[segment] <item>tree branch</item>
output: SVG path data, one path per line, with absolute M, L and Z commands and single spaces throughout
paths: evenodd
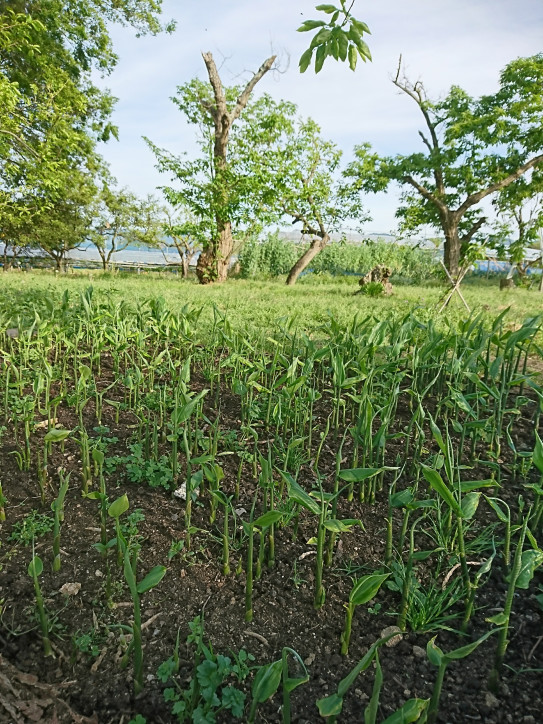
M 432 123 L 427 107 L 427 100 L 423 86 L 420 81 L 414 84 L 410 83 L 404 75 L 403 81 L 400 81 L 400 75 L 402 60 L 402 56 L 400 55 L 397 71 L 393 84 L 403 92 L 410 96 L 417 104 L 422 113 L 431 137 L 431 144 L 419 130 L 419 134 L 427 147 L 431 153 L 440 154 L 439 142 L 435 128 L 437 124 Z M 438 166 L 433 168 L 437 193 L 441 195 L 445 195 L 445 188 L 442 169 Z
M 446 205 L 433 193 L 420 184 L 410 175 L 403 176 L 404 181 L 410 184 L 426 199 L 435 205 L 442 213 L 446 213 L 448 210 Z
M 471 194 L 458 208 L 456 212 L 462 215 L 472 206 L 478 203 L 487 196 L 508 186 L 530 169 L 537 166 L 543 162 L 543 154 L 540 154 L 519 167 L 518 169 L 503 179 L 478 192 Z
M 210 104 L 208 109 L 216 123 L 223 116 L 228 116 L 225 96 L 220 77 L 211 52 L 207 53 L 202 53 L 202 56 L 207 69 L 210 82 L 213 90 L 216 103 L 216 107 Z
M 231 123 L 237 118 L 245 107 L 255 86 L 258 82 L 271 68 L 276 59 L 275 55 L 267 59 L 260 67 L 247 84 L 245 88 L 238 98 L 236 105 L 229 117 Z
M 473 237 L 481 227 L 486 221 L 486 217 L 481 217 L 471 228 L 468 232 L 461 237 L 460 242 L 463 245 L 469 243 Z

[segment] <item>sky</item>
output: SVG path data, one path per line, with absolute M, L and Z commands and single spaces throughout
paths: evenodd
M 155 158 L 141 137 L 148 136 L 156 145 L 176 154 L 194 154 L 196 133 L 170 99 L 178 86 L 196 77 L 208 80 L 201 54 L 211 50 L 225 85 L 243 83 L 272 53 L 278 56 L 278 70 L 266 74 L 254 92 L 267 92 L 275 98 L 296 102 L 301 116 L 313 118 L 321 127 L 323 137 L 333 141 L 342 149 L 344 163 L 350 162 L 354 145 L 367 142 L 380 154 L 411 153 L 422 149 L 419 134 L 422 117 L 415 103 L 391 84 L 401 54 L 406 75 L 411 81 L 422 80 L 429 98 L 434 99 L 444 96 L 452 85 L 458 85 L 474 96 L 495 92 L 498 88 L 500 71 L 515 58 L 543 52 L 543 0 L 408 0 L 356 1 L 353 13 L 369 25 L 372 34 L 366 37 L 374 61 L 366 63 L 360 61 L 355 72 L 330 58 L 317 76 L 312 68 L 300 75 L 297 60 L 308 45 L 312 34 L 295 32 L 303 21 L 321 17 L 314 9 L 319 0 L 164 0 L 164 20 L 175 19 L 178 27 L 172 35 L 137 38 L 131 28 L 112 28 L 112 39 L 120 61 L 112 74 L 99 82 L 119 99 L 112 119 L 119 126 L 120 140 L 100 147 L 118 183 L 142 195 L 153 193 L 160 197 L 159 186 L 172 184 L 170 178 L 155 171 Z M 372 220 L 364 225 L 364 233 L 394 233 L 398 193 L 393 189 L 385 194 L 368 195 L 364 201 Z

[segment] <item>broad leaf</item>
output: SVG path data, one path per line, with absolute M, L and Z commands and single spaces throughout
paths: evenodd
M 462 516 L 462 510 L 452 493 L 443 480 L 438 472 L 425 465 L 422 465 L 424 477 L 430 485 L 456 514 Z
M 62 441 L 66 439 L 70 435 L 71 431 L 63 429 L 52 429 L 44 436 L 44 442 L 49 443 L 57 443 Z
M 282 670 L 282 659 L 260 667 L 256 675 L 252 688 L 252 698 L 260 703 L 264 702 L 276 693 L 281 680 Z
M 342 521 L 337 519 L 329 519 L 324 522 L 324 527 L 328 530 L 334 533 L 340 533 L 347 532 L 356 524 L 360 523 L 360 521 L 351 519 Z
M 317 501 L 310 497 L 308 493 L 294 480 L 290 474 L 281 471 L 281 475 L 287 484 L 290 498 L 303 507 L 309 510 L 318 516 L 321 511 L 321 507 Z
M 524 550 L 522 554 L 520 570 L 515 583 L 515 588 L 528 589 L 531 581 L 534 575 L 535 570 L 543 563 L 543 551 L 534 549 Z
M 543 443 L 537 431 L 535 433 L 535 446 L 533 454 L 533 462 L 536 467 L 543 477 Z
M 39 556 L 35 555 L 32 559 L 29 565 L 28 570 L 28 574 L 32 577 L 41 575 L 43 571 L 43 562 Z
M 388 578 L 390 574 L 371 574 L 363 577 L 355 582 L 351 591 L 349 598 L 350 603 L 356 605 L 356 606 L 365 604 L 375 597 L 384 581 Z
M 129 502 L 126 493 L 115 500 L 108 508 L 108 513 L 111 517 L 115 518 L 119 518 L 129 507 Z
M 463 519 L 467 520 L 471 520 L 476 512 L 480 499 L 481 493 L 473 491 L 469 493 L 463 497 L 461 503 L 462 515 Z
M 143 580 L 138 583 L 137 587 L 137 591 L 140 595 L 153 588 L 160 583 L 166 572 L 166 566 L 158 565 L 153 568 L 145 577 Z
M 253 526 L 262 528 L 266 528 L 278 522 L 283 516 L 283 512 L 276 510 L 268 511 L 252 522 Z
M 378 474 L 384 470 L 384 468 L 356 468 L 352 469 L 347 469 L 339 471 L 339 478 L 349 483 L 354 482 L 361 482 Z
M 441 664 L 444 654 L 442 650 L 435 644 L 436 635 L 428 641 L 426 649 L 427 655 L 429 660 L 434 666 L 439 667 Z
M 468 656 L 482 643 L 490 636 L 499 631 L 499 629 L 492 629 L 485 634 L 476 641 L 472 643 L 454 650 L 444 655 L 444 659 L 448 662 L 462 659 Z
M 411 724 L 418 721 L 423 713 L 427 709 L 430 699 L 410 699 L 399 709 L 383 721 L 382 724 Z

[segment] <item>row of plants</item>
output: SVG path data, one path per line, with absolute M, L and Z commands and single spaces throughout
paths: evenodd
M 410 632 L 456 631 L 459 645 L 445 653 L 432 638 L 427 643 L 427 659 L 438 669 L 431 697 L 410 699 L 385 721 L 436 721 L 447 665 L 468 656 L 494 633 L 496 643 L 486 685 L 497 693 L 507 654 L 515 599 L 521 591 L 534 592 L 543 555 L 539 542 L 543 511 L 543 446 L 539 437 L 543 392 L 530 370 L 530 358 L 541 353 L 536 341 L 541 319 L 531 318 L 516 330 L 508 329 L 504 312 L 486 327 L 477 316 L 444 331 L 412 314 L 381 320 L 357 317 L 348 328 L 331 319 L 315 335 L 299 332 L 286 320 L 275 335 L 252 333 L 233 327 L 227 316 L 215 309 L 211 328 L 199 326 L 200 309 L 185 308 L 176 312 L 157 299 L 133 308 L 125 302 L 97 301 L 91 289 L 46 313 L 8 321 L 17 325 L 18 336 L 4 336 L 1 372 L 3 431 L 13 449 L 3 448 L 34 487 L 38 506 L 21 522 L 10 505 L 14 482 L 4 480 L 0 509 L 16 553 L 4 557 L 2 565 L 27 558 L 45 657 L 53 654 L 52 637 L 61 612 L 49 612 L 40 582 L 48 559 L 54 576 L 63 566 L 62 531 L 78 522 L 69 505 L 78 495 L 96 521 L 94 546 L 104 583 L 100 605 L 113 616 L 107 627 L 123 645 L 122 666 L 132 665 L 134 694 L 141 694 L 146 683 L 140 598 L 152 594 L 172 566 L 196 561 L 204 523 L 218 573 L 243 580 L 243 622 L 253 622 L 255 586 L 274 570 L 281 546 L 308 546 L 311 551 L 312 600 L 315 611 L 325 610 L 338 549 L 363 536 L 371 510 L 384 510 L 384 549 L 378 565 L 359 556 L 352 561 L 341 636 L 333 645 L 354 666 L 334 694 L 318 698 L 319 714 L 334 721 L 358 675 L 373 665 L 376 678 L 365 721 L 377 721 L 383 678 L 379 657 L 381 648 L 392 636 Z M 194 664 L 187 689 L 179 672 L 179 642 L 158 676 L 178 721 L 210 721 L 225 708 L 234 717 L 255 721 L 258 707 L 283 688 L 282 719 L 290 722 L 289 693 L 306 683 L 309 676 L 300 653 L 285 645 L 278 660 L 254 668 L 241 652 L 235 661 L 216 653 L 204 639 L 203 618 L 192 622 L 187 646 L 193 649 Z M 130 503 L 130 486 L 150 486 L 158 500 L 173 494 L 183 499 L 182 532 L 161 561 L 149 561 Z M 377 599 L 393 602 L 394 633 L 379 638 L 358 662 L 352 660 L 352 632 L 361 609 Z M 478 611 L 490 580 L 502 581 L 506 593 L 492 617 Z M 130 593 L 131 615 L 123 620 L 114 605 L 120 590 Z M 251 681 L 251 704 L 245 701 L 248 683 L 237 694 L 235 679 Z M 46 552 L 37 554 L 37 537 Z
M 378 265 L 384 265 L 392 269 L 396 279 L 400 279 L 415 283 L 426 281 L 430 278 L 441 279 L 442 269 L 437 260 L 435 250 L 425 249 L 407 244 L 399 244 L 379 240 L 375 241 L 369 240 L 359 243 L 350 242 L 345 239 L 327 245 L 312 262 L 310 271 L 314 273 L 338 275 L 349 274 L 364 274 Z M 272 278 L 287 274 L 301 254 L 307 249 L 308 244 L 303 242 L 299 243 L 281 237 L 279 232 L 271 233 L 262 240 L 253 239 L 245 242 L 239 253 L 238 259 L 241 278 Z

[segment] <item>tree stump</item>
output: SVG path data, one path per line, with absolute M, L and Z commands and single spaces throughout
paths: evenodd
M 499 286 L 500 290 L 509 289 L 514 288 L 515 286 L 514 279 L 511 277 L 509 277 L 504 279 L 500 279 L 500 284 Z
M 392 273 L 392 269 L 383 265 L 377 265 L 376 267 L 362 277 L 359 281 L 360 290 L 361 292 L 364 286 L 370 283 L 378 283 L 382 285 L 383 289 L 383 294 L 387 296 L 393 294 L 393 288 L 390 279 Z

